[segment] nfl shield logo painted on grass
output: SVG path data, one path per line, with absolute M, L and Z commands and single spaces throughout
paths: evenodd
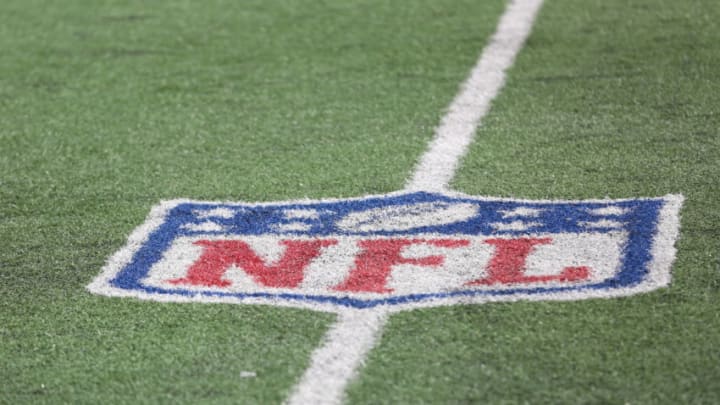
M 574 201 L 532 201 L 475 197 L 457 193 L 407 192 L 353 199 L 254 203 L 202 202 L 185 200 L 167 201 L 154 208 L 146 222 L 132 234 L 126 246 L 111 258 L 100 276 L 87 287 L 93 292 L 113 296 L 126 296 L 163 301 L 221 302 L 291 306 L 330 311 L 377 308 L 396 310 L 426 306 L 520 300 L 562 300 L 620 296 L 653 290 L 668 284 L 679 225 L 678 213 L 683 197 L 672 195 L 654 199 Z

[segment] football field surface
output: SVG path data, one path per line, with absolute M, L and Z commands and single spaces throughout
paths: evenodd
M 270 201 L 355 197 L 403 190 L 447 109 L 493 34 L 508 3 L 501 1 L 162 1 L 4 1 L 0 7 L 0 403 L 281 403 L 289 397 L 336 318 L 335 314 L 261 305 L 166 303 L 93 295 L 85 288 L 159 201 L 180 198 L 211 201 Z M 685 195 L 670 287 L 633 297 L 562 302 L 517 302 L 423 308 L 392 315 L 345 393 L 346 403 L 720 403 L 720 68 L 720 5 L 715 1 L 617 0 L 595 1 L 546 0 L 500 91 L 449 185 L 453 189 L 471 195 L 551 200 L 654 197 L 670 194 Z

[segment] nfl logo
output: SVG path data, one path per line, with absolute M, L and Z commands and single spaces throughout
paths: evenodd
M 621 296 L 652 290 L 668 284 L 678 228 L 678 213 L 682 197 L 672 195 L 655 199 L 575 201 L 533 201 L 484 198 L 455 193 L 408 192 L 354 199 L 255 203 L 202 202 L 183 200 L 165 202 L 154 208 L 146 222 L 132 234 L 127 245 L 110 259 L 101 275 L 88 287 L 92 292 L 114 296 L 126 296 L 163 301 L 188 301 L 283 305 L 329 311 L 379 308 L 395 310 L 429 306 L 519 300 L 559 300 Z

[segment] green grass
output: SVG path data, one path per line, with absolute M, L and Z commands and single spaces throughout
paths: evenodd
M 256 201 L 361 195 L 399 190 L 495 25 L 504 1 L 303 1 L 193 2 L 85 1 L 51 2 L 7 0 L 0 4 L 0 373 L 0 403 L 279 403 L 286 397 L 334 316 L 326 314 L 262 306 L 167 304 L 94 296 L 83 289 L 159 200 L 173 198 Z M 720 11 L 717 1 L 616 0 L 589 2 L 547 0 L 535 28 L 452 186 L 470 194 L 532 198 L 585 198 L 655 196 L 679 192 L 686 196 L 673 283 L 669 289 L 631 298 L 559 303 L 519 303 L 425 309 L 393 315 L 381 342 L 348 392 L 350 403 L 720 403 L 720 110 L 720 32 L 715 27 Z M 241 371 L 256 371 L 257 378 L 240 378 Z
M 280 403 L 301 374 L 333 315 L 255 306 L 162 304 L 94 296 L 83 290 L 111 254 L 123 245 L 129 232 L 143 221 L 151 206 L 166 198 L 186 198 L 258 201 L 305 197 L 352 196 L 398 190 L 432 135 L 433 128 L 494 27 L 504 3 L 498 2 L 414 2 L 410 5 L 363 2 L 276 1 L 234 2 L 52 2 L 2 1 L 0 11 L 0 235 L 0 403 L 66 403 L 169 402 Z M 240 379 L 240 371 L 255 371 L 257 378 Z
M 636 297 L 568 303 L 513 303 L 431 309 L 395 315 L 361 379 L 351 390 L 351 398 L 358 403 L 409 403 L 419 398 L 432 403 L 626 403 L 635 404 L 720 403 L 720 150 L 720 50 L 720 33 L 713 23 L 720 18 L 720 5 L 713 1 L 672 2 L 655 0 L 586 2 L 548 0 L 532 34 L 452 186 L 472 194 L 555 199 L 648 196 L 681 193 L 687 198 L 682 213 L 682 233 L 671 288 Z

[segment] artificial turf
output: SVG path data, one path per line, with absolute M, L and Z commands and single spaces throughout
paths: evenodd
M 74 1 L 62 2 L 5 0 L 0 6 L 0 318 L 0 403 L 280 403 L 303 371 L 333 315 L 265 306 L 164 304 L 90 295 L 84 288 L 159 200 L 174 198 L 257 201 L 361 195 L 399 190 L 433 133 L 433 129 L 490 35 L 505 4 L 501 1 L 292 1 L 206 2 Z M 394 315 L 348 396 L 350 403 L 720 403 L 720 229 L 720 111 L 720 53 L 718 49 L 720 8 L 715 1 L 616 0 L 587 2 L 547 0 L 532 33 L 452 186 L 470 194 L 532 198 L 616 198 L 683 193 L 686 197 L 673 284 L 667 289 L 631 298 L 559 303 L 512 303 L 425 309 Z
M 353 403 L 473 403 L 567 403 L 682 404 L 720 402 L 720 101 L 720 34 L 714 22 L 720 19 L 720 5 L 714 1 L 675 2 L 654 0 L 586 2 L 547 0 L 533 32 L 510 74 L 506 87 L 495 102 L 452 186 L 470 194 L 550 199 L 656 196 L 678 192 L 686 196 L 671 287 L 637 297 L 557 303 L 509 303 L 430 309 L 397 314 L 386 329 L 383 340 L 371 356 L 360 380 L 349 390 Z
M 494 27 L 504 3 L 418 1 L 408 4 L 367 1 L 337 2 L 309 1 L 200 2 L 82 1 L 5 1 L 0 3 L 0 330 L 0 403 L 155 403 L 160 402 L 279 403 L 289 394 L 334 315 L 264 306 L 169 304 L 93 296 L 84 289 L 110 255 L 124 244 L 127 236 L 160 200 L 175 198 L 259 201 L 320 197 L 354 196 L 400 189 L 443 112 Z M 243 371 L 256 372 L 256 377 L 241 377 Z

